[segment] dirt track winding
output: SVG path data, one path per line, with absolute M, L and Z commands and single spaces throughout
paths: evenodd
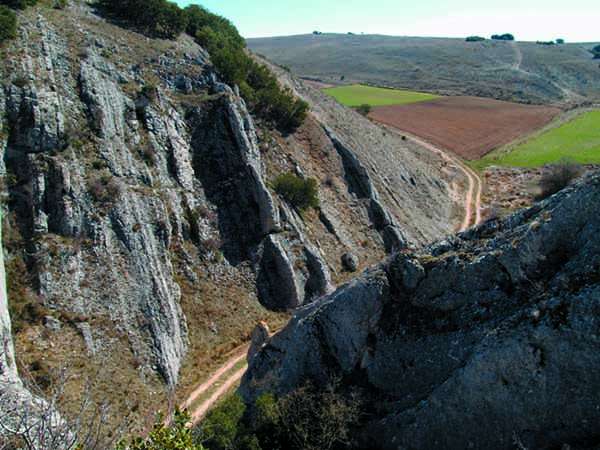
M 197 387 L 180 406 L 180 410 L 189 409 L 196 400 L 199 397 L 213 387 L 225 373 L 229 371 L 239 362 L 244 358 L 245 358 L 248 350 L 248 345 L 244 345 L 237 350 L 235 352 L 228 360 L 225 364 L 215 371 L 209 379 Z
M 405 136 L 409 139 L 432 152 L 440 156 L 445 160 L 459 168 L 465 175 L 468 181 L 468 186 L 464 201 L 465 215 L 463 221 L 459 229 L 460 232 L 467 230 L 470 226 L 479 224 L 482 220 L 481 211 L 481 203 L 483 183 L 478 174 L 458 158 L 436 146 L 417 137 L 406 133 L 394 127 L 384 125 L 386 129 L 400 135 Z

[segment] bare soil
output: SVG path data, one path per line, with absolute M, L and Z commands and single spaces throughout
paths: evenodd
M 480 158 L 494 149 L 511 142 L 544 126 L 562 111 L 559 108 L 527 105 L 475 97 L 460 96 L 442 98 L 430 101 L 404 105 L 385 106 L 373 108 L 370 118 L 415 135 L 439 147 L 450 150 L 463 158 L 471 160 Z

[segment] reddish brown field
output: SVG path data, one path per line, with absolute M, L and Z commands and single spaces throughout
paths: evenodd
M 403 105 L 375 107 L 369 116 L 373 119 L 424 139 L 442 148 L 447 149 L 466 159 L 478 159 L 496 148 L 509 143 L 542 127 L 548 123 L 561 112 L 559 108 L 526 105 L 475 97 L 466 97 L 446 97 L 429 101 Z

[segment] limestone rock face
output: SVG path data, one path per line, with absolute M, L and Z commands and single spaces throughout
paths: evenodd
M 533 207 L 502 220 L 495 220 L 430 246 L 426 251 L 400 253 L 319 301 L 298 311 L 289 325 L 271 339 L 253 359 L 239 391 L 249 403 L 265 390 L 283 395 L 311 378 L 322 384 L 334 378 L 345 380 L 346 388 L 358 387 L 368 402 L 377 399 L 377 415 L 365 423 L 359 435 L 363 448 L 466 449 L 511 449 L 517 441 L 527 448 L 560 448 L 563 444 L 587 447 L 596 443 L 600 409 L 600 264 L 600 174 L 595 174 Z
M 175 386 L 189 346 L 188 322 L 182 310 L 182 277 L 196 284 L 209 258 L 221 259 L 221 270 L 234 272 L 239 266 L 248 266 L 260 302 L 273 310 L 293 309 L 333 290 L 330 272 L 320 248 L 308 239 L 303 221 L 288 210 L 289 230 L 283 230 L 280 210 L 285 207 L 270 192 L 255 123 L 239 93 L 219 81 L 206 52 L 187 38 L 167 44 L 114 28 L 115 37 L 105 34 L 107 24 L 85 4 L 65 10 L 66 33 L 40 11 L 22 17 L 19 38 L 11 42 L 15 56 L 2 69 L 3 84 L 0 90 L 0 176 L 5 176 L 10 217 L 23 247 L 35 294 L 45 308 L 83 317 L 85 342 L 92 357 L 100 356 L 104 345 L 117 335 L 127 342 L 142 378 L 159 373 L 169 386 Z M 125 43 L 128 39 L 144 48 L 138 53 Z M 13 365 L 6 363 L 4 373 L 15 373 Z M 8 346 L 10 333 L 2 332 Z
M 174 53 L 160 61 L 157 77 L 170 87 L 170 66 L 178 66 L 181 76 L 188 76 L 183 92 L 190 94 L 189 89 L 211 93 L 216 100 L 208 105 L 178 105 L 164 85 L 150 86 L 151 96 L 140 89 L 147 83 L 137 66 L 127 70 L 105 55 L 106 45 L 87 32 L 80 58 L 74 64 L 66 38 L 41 16 L 33 21 L 23 20 L 23 38 L 39 31 L 23 50 L 23 57 L 12 62 L 13 74 L 25 70 L 30 78 L 3 87 L 0 99 L 8 133 L 0 143 L 6 168 L 15 178 L 8 191 L 18 228 L 31 251 L 29 264 L 36 279 L 36 290 L 47 307 L 69 311 L 83 316 L 102 316 L 115 323 L 116 328 L 125 333 L 135 357 L 141 362 L 141 374 L 158 371 L 171 387 L 177 383 L 180 367 L 188 347 L 188 330 L 181 306 L 181 293 L 174 263 L 188 262 L 180 270 L 190 273 L 198 262 L 192 260 L 185 244 L 190 243 L 200 251 L 220 231 L 196 211 L 210 211 L 216 204 L 224 240 L 236 251 L 224 251 L 232 262 L 251 260 L 260 243 L 279 228 L 278 208 L 267 189 L 254 124 L 243 101 L 230 88 L 217 81 L 203 50 L 196 46 L 180 60 Z M 206 172 L 218 163 L 221 179 L 208 178 Z M 86 342 L 97 334 L 92 325 L 86 325 Z M 234 187 L 223 187 L 223 178 L 236 179 Z M 293 269 L 285 274 L 292 286 L 296 281 Z M 302 302 L 294 297 L 287 302 L 291 308 Z M 140 86 L 137 91 L 125 90 L 127 84 Z

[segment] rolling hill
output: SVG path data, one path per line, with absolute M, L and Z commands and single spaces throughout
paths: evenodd
M 326 34 L 251 39 L 247 40 L 249 48 L 278 64 L 289 67 L 298 75 L 334 84 L 356 82 L 444 94 L 480 96 L 526 103 L 579 103 L 587 100 L 600 101 L 600 67 L 589 51 L 593 44 L 571 44 L 548 46 L 527 42 L 514 42 L 488 41 L 469 43 L 462 39 Z

